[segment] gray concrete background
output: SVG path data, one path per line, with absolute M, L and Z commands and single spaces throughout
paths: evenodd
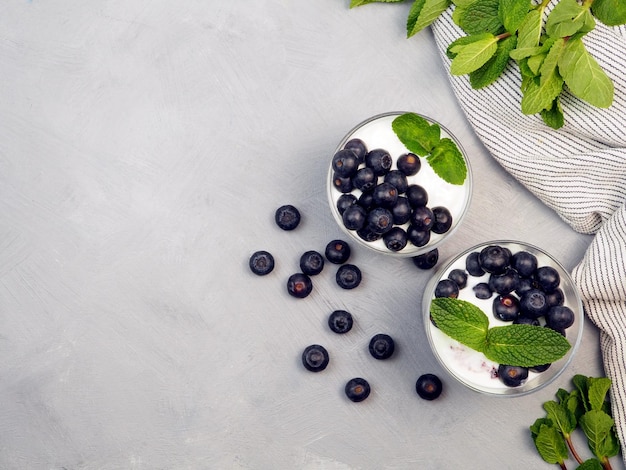
M 541 246 L 570 269 L 579 261 L 592 238 L 576 233 L 502 170 L 478 142 L 455 100 L 429 30 L 407 40 L 403 31 L 410 4 L 374 4 L 349 11 L 348 0 L 170 1 L 11 0 L 0 5 L 0 460 L 1 469 L 340 469 L 551 468 L 536 455 L 527 428 L 543 412 L 541 405 L 576 374 L 601 375 L 597 330 L 587 321 L 582 346 L 566 373 L 546 389 L 518 399 L 497 399 L 470 392 L 445 375 L 429 349 L 420 316 L 421 295 L 430 273 L 417 270 L 410 262 L 371 254 L 355 246 L 353 260 L 366 274 L 362 287 L 341 292 L 328 269 L 318 277 L 314 294 L 303 301 L 288 297 L 283 286 L 303 250 L 322 250 L 328 241 L 341 235 L 325 200 L 325 176 L 334 148 L 349 129 L 370 116 L 386 111 L 409 110 L 433 117 L 456 134 L 471 157 L 476 191 L 463 227 L 440 249 L 442 260 L 474 244 L 495 239 L 517 239 Z M 300 351 L 313 341 L 325 344 L 333 355 L 331 366 L 322 374 L 309 374 L 299 364 Z M 366 352 L 370 335 L 383 331 L 395 336 L 399 354 L 387 363 L 375 363 Z M 435 402 L 421 401 L 414 392 L 415 379 L 424 372 L 441 374 L 446 392 Z M 348 307 L 358 319 L 354 331 L 342 338 L 324 328 L 327 313 L 338 307 Z M 273 223 L 274 209 L 287 202 L 300 207 L 304 221 L 294 233 L 281 232 Z M 247 269 L 248 256 L 258 248 L 273 251 L 278 264 L 272 275 L 258 279 Z M 344 381 L 361 374 L 374 386 L 369 400 L 355 406 L 342 395 Z

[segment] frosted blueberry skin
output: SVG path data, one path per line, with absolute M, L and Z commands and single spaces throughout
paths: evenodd
M 439 257 L 439 252 L 437 248 L 436 248 L 424 254 L 412 257 L 412 261 L 415 266 L 420 269 L 427 270 L 432 269 L 437 264 Z
M 324 257 L 318 252 L 314 250 L 304 252 L 301 256 L 299 265 L 303 273 L 310 276 L 319 274 L 323 270 L 324 266 Z
M 261 276 L 266 275 L 273 271 L 275 266 L 275 262 L 274 258 L 272 254 L 264 250 L 259 250 L 252 254 L 249 260 L 249 266 L 252 272 L 257 275 Z
M 329 355 L 327 350 L 323 346 L 316 344 L 305 347 L 301 357 L 303 366 L 308 370 L 312 372 L 319 372 L 325 369 L 329 363 Z
M 308 296 L 312 291 L 313 287 L 312 281 L 309 276 L 303 273 L 295 273 L 290 276 L 287 281 L 287 290 L 290 295 L 297 298 L 304 298 Z
M 384 360 L 390 358 L 393 354 L 395 350 L 395 343 L 391 336 L 384 334 L 377 334 L 371 338 L 368 347 L 370 354 L 376 359 L 380 360 Z
M 344 263 L 349 259 L 351 252 L 350 247 L 348 243 L 342 240 L 337 239 L 329 242 L 325 248 L 325 253 L 326 259 L 330 262 L 334 264 L 340 264 Z
M 439 377 L 434 374 L 427 373 L 429 374 L 424 374 L 419 377 L 416 382 L 416 391 L 419 397 L 426 400 L 434 400 L 440 396 L 443 390 L 443 386 L 442 382 Z
M 351 330 L 353 326 L 354 320 L 352 314 L 345 310 L 335 310 L 329 315 L 328 322 L 329 328 L 334 332 L 338 334 L 344 334 Z
M 341 288 L 349 290 L 358 287 L 362 280 L 362 274 L 359 268 L 352 264 L 344 264 L 338 268 L 336 275 L 336 282 Z
M 367 380 L 358 377 L 349 380 L 345 386 L 345 394 L 351 401 L 356 402 L 361 402 L 365 400 L 370 394 L 371 388 Z
M 298 209 L 292 205 L 288 204 L 279 207 L 275 213 L 275 221 L 278 226 L 282 229 L 288 231 L 294 230 L 299 224 L 301 220 L 301 215 Z

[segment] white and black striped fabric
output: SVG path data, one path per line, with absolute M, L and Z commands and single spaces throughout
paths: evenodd
M 460 77 L 450 76 L 451 83 L 458 99 L 476 133 L 496 160 L 509 172 L 577 231 L 595 236 L 582 261 L 574 269 L 572 275 L 582 295 L 586 314 L 601 330 L 601 347 L 605 372 L 613 382 L 611 393 L 613 412 L 621 444 L 626 448 L 626 26 L 608 28 L 598 22 L 596 29 L 583 38 L 585 45 L 613 81 L 615 88 L 613 105 L 607 109 L 597 109 L 569 96 L 563 96 L 562 105 L 565 116 L 565 125 L 557 131 L 546 126 L 538 115 L 525 117 L 520 111 L 520 74 L 514 62 L 496 83 L 479 90 L 472 89 L 466 76 Z M 452 22 L 451 12 L 447 11 L 431 27 L 446 67 L 450 62 L 445 53 L 446 47 L 464 33 Z

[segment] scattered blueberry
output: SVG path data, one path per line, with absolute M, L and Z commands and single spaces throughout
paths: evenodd
M 395 345 L 394 341 L 390 335 L 380 333 L 374 336 L 370 340 L 368 349 L 371 355 L 376 359 L 380 360 L 384 360 L 390 358 L 393 354 L 395 350 Z
M 371 388 L 367 380 L 358 377 L 349 380 L 345 386 L 345 394 L 351 401 L 356 402 L 361 402 L 367 398 L 371 392 Z
M 443 385 L 439 377 L 434 374 L 427 373 L 429 374 L 424 374 L 419 377 L 416 382 L 416 391 L 419 396 L 423 399 L 428 400 L 433 400 L 439 397 L 443 390 Z
M 412 257 L 412 262 L 413 260 L 414 265 L 420 269 L 426 270 L 431 269 L 437 264 L 439 257 L 439 253 L 436 247 L 435 249 L 423 254 Z
M 357 287 L 361 282 L 362 278 L 362 274 L 359 268 L 352 264 L 344 264 L 338 268 L 336 275 L 336 281 L 339 286 L 344 289 L 353 289 Z
M 301 219 L 301 215 L 297 208 L 292 205 L 283 205 L 276 210 L 275 215 L 275 221 L 278 226 L 282 229 L 287 231 L 294 230 L 299 224 Z
M 349 247 L 348 243 L 342 240 L 337 239 L 329 242 L 325 248 L 325 255 L 328 261 L 334 264 L 340 264 L 345 263 L 349 259 L 351 252 L 350 245 Z
M 338 334 L 344 334 L 351 330 L 353 323 L 353 317 L 348 311 L 344 310 L 334 310 L 330 315 L 328 319 L 328 324 L 330 329 L 334 332 Z
M 309 276 L 303 273 L 296 273 L 291 275 L 288 279 L 287 284 L 287 290 L 290 295 L 297 298 L 304 298 L 308 296 L 312 291 L 313 285 L 311 280 Z
M 304 367 L 311 372 L 319 372 L 325 369 L 329 363 L 329 355 L 327 350 L 322 345 L 314 344 L 306 347 L 303 352 L 301 357 Z
M 249 260 L 249 267 L 253 273 L 261 276 L 268 274 L 273 270 L 275 266 L 275 262 L 274 258 L 271 253 L 263 250 L 259 250 L 252 254 Z
M 302 254 L 299 265 L 303 273 L 310 276 L 319 274 L 323 270 L 324 266 L 324 258 L 318 251 L 311 250 Z

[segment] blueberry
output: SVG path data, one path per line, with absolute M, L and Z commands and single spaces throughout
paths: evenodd
M 520 311 L 520 306 L 517 297 L 510 294 L 503 295 L 499 295 L 493 300 L 492 309 L 495 318 L 507 322 L 511 322 L 518 318 Z
M 454 269 L 449 272 L 448 279 L 452 280 L 458 285 L 459 289 L 464 289 L 467 285 L 467 281 L 468 277 L 467 272 L 461 269 Z
M 414 224 L 410 224 L 407 230 L 407 237 L 410 242 L 417 247 L 421 247 L 426 245 L 429 243 L 431 236 L 430 230 L 421 230 L 417 228 Z
M 419 396 L 423 399 L 428 400 L 433 400 L 439 397 L 443 390 L 443 385 L 441 381 L 438 376 L 428 373 L 430 374 L 424 374 L 419 377 L 416 382 L 416 391 Z
M 547 313 L 550 307 L 545 296 L 544 292 L 538 289 L 530 289 L 521 295 L 519 304 L 522 315 L 532 318 L 538 318 Z
M 406 174 L 405 174 L 399 170 L 390 170 L 384 177 L 384 182 L 391 184 L 397 189 L 398 194 L 402 194 L 405 193 L 408 187 L 408 180 Z
M 391 251 L 396 252 L 400 251 L 406 247 L 408 241 L 406 231 L 400 227 L 396 226 L 389 231 L 383 235 L 383 240 L 386 247 Z
M 523 324 L 535 326 L 540 326 L 540 323 L 538 319 L 534 318 L 527 317 L 523 315 L 519 315 L 513 322 L 515 324 Z
M 431 269 L 438 263 L 439 253 L 437 248 L 434 249 L 423 254 L 412 257 L 412 262 L 413 260 L 414 265 L 420 269 L 426 270 Z
M 536 256 L 526 251 L 521 251 L 514 254 L 511 258 L 511 266 L 523 277 L 530 277 L 534 272 L 537 269 L 538 263 Z
M 337 200 L 336 206 L 338 211 L 340 215 L 343 215 L 344 211 L 349 207 L 357 203 L 357 197 L 352 194 L 342 194 Z
M 505 385 L 509 387 L 517 387 L 523 384 L 528 377 L 528 368 L 516 366 L 504 365 L 499 365 L 498 372 L 498 376 Z
M 341 176 L 335 173 L 333 174 L 333 178 L 332 182 L 335 189 L 342 193 L 350 193 L 353 188 L 352 178 L 348 177 Z
M 430 230 L 434 223 L 435 222 L 434 215 L 431 209 L 425 206 L 419 206 L 414 209 L 411 216 L 411 224 L 419 230 L 423 231 Z
M 543 266 L 536 269 L 534 277 L 536 281 L 543 291 L 550 292 L 554 290 L 559 287 L 560 281 L 560 276 L 557 270 L 550 266 Z
M 364 227 L 356 231 L 357 235 L 363 240 L 367 242 L 372 242 L 381 239 L 383 235 L 379 233 L 373 231 L 370 227 L 366 226 L 364 226 Z
M 297 298 L 304 298 L 308 296 L 312 291 L 313 286 L 311 280 L 309 276 L 303 273 L 296 273 L 291 275 L 288 279 L 287 284 L 287 290 L 290 295 Z
M 395 350 L 395 344 L 393 339 L 389 335 L 380 333 L 382 334 L 377 334 L 371 338 L 368 348 L 370 353 L 375 359 L 382 360 L 390 358 L 393 354 Z
M 457 283 L 449 279 L 441 279 L 437 284 L 435 288 L 435 298 L 444 298 L 446 297 L 451 298 L 457 298 L 459 294 L 459 287 Z
M 510 293 L 514 291 L 518 288 L 519 284 L 519 276 L 517 272 L 513 269 L 506 269 L 504 273 L 498 274 L 491 274 L 488 281 L 490 289 L 495 292 L 499 294 L 506 294 Z
M 427 192 L 425 188 L 419 185 L 415 184 L 410 184 L 405 193 L 410 205 L 414 208 L 427 205 L 429 197 Z
M 493 293 L 491 289 L 490 288 L 488 283 L 483 282 L 476 284 L 473 288 L 474 293 L 477 299 L 490 299 Z
M 329 355 L 327 350 L 323 346 L 316 344 L 305 347 L 301 357 L 304 367 L 311 372 L 319 372 L 325 369 L 329 363 Z
M 406 153 L 401 155 L 397 158 L 396 165 L 399 170 L 408 176 L 412 176 L 418 173 L 421 167 L 421 162 L 418 156 L 412 153 Z
M 352 178 L 352 184 L 354 188 L 363 191 L 367 191 L 374 188 L 377 183 L 377 176 L 375 175 L 374 170 L 368 167 L 364 167 L 357 170 L 356 174 Z
M 337 239 L 329 242 L 326 246 L 325 251 L 325 255 L 328 261 L 334 264 L 340 264 L 344 263 L 349 259 L 351 252 L 350 245 L 349 247 L 348 243 L 342 240 Z
M 273 270 L 275 266 L 275 262 L 272 254 L 264 250 L 260 250 L 253 253 L 249 260 L 249 266 L 252 272 L 260 276 L 268 274 Z
M 518 286 L 515 292 L 520 298 L 522 294 L 528 291 L 537 287 L 536 283 L 530 278 L 520 277 L 518 281 Z
M 560 330 L 564 330 L 568 328 L 573 324 L 575 319 L 575 315 L 573 311 L 567 306 L 558 305 L 550 308 L 546 315 L 546 321 L 547 325 L 551 328 Z
M 357 138 L 353 138 L 347 142 L 344 146 L 345 149 L 350 149 L 356 154 L 358 159 L 359 159 L 359 163 L 362 163 L 367 152 L 367 147 L 364 141 Z
M 361 378 L 353 378 L 348 381 L 345 386 L 345 394 L 351 401 L 356 402 L 360 402 L 364 400 L 369 396 L 371 390 L 370 386 L 366 379 Z
M 486 273 L 482 268 L 480 264 L 479 257 L 479 252 L 471 252 L 466 258 L 465 263 L 467 272 L 472 276 L 476 277 L 480 277 Z
M 563 289 L 557 288 L 556 289 L 552 291 L 545 294 L 546 295 L 546 299 L 549 305 L 552 307 L 552 306 L 563 305 L 564 301 L 564 294 L 562 290 Z
M 328 319 L 328 324 L 330 329 L 334 332 L 338 334 L 344 334 L 350 331 L 353 325 L 353 317 L 348 311 L 344 310 L 334 310 L 330 315 Z
M 344 264 L 338 268 L 336 275 L 336 281 L 339 286 L 344 289 L 353 289 L 357 287 L 360 283 L 362 279 L 362 274 L 360 270 L 357 266 L 350 264 Z
M 529 372 L 530 371 L 537 373 L 545 372 L 551 365 L 550 363 L 541 365 L 534 366 L 529 368 Z
M 359 160 L 356 153 L 351 149 L 341 149 L 335 153 L 332 159 L 332 167 L 336 175 L 343 177 L 349 177 L 355 174 L 359 165 Z
M 502 273 L 509 266 L 510 256 L 510 252 L 502 247 L 497 245 L 490 245 L 480 250 L 479 257 L 480 264 L 483 270 L 490 273 Z
M 367 225 L 369 229 L 376 233 L 383 234 L 387 232 L 392 229 L 394 225 L 393 220 L 393 215 L 390 210 L 380 207 L 376 207 L 369 212 L 367 216 Z
M 310 276 L 319 274 L 323 270 L 324 264 L 324 258 L 319 252 L 312 250 L 302 253 L 299 264 L 301 271 L 305 274 Z
M 282 229 L 287 231 L 294 230 L 299 224 L 301 219 L 301 215 L 298 209 L 292 205 L 284 205 L 278 208 L 275 213 L 275 221 L 278 226 Z
M 440 206 L 432 208 L 432 210 L 434 217 L 434 222 L 431 228 L 432 232 L 439 234 L 445 233 L 449 231 L 452 225 L 453 220 L 452 216 L 450 212 L 447 208 Z
M 350 230 L 357 230 L 363 227 L 367 220 L 367 212 L 361 205 L 355 204 L 345 209 L 342 215 L 343 226 Z
M 369 189 L 371 190 L 364 191 L 358 198 L 358 199 L 357 203 L 361 206 L 368 211 L 374 208 L 375 207 L 373 193 L 373 189 Z
M 391 208 L 396 203 L 398 196 L 398 191 L 396 187 L 390 183 L 386 182 L 382 182 L 374 187 L 373 190 L 374 204 L 379 207 Z
M 365 165 L 373 169 L 377 176 L 381 176 L 387 173 L 391 168 L 393 161 L 391 156 L 387 150 L 381 149 L 373 149 L 368 152 L 365 156 Z
M 409 221 L 411 215 L 412 209 L 409 203 L 407 198 L 403 196 L 398 196 L 396 203 L 391 209 L 393 217 L 394 224 L 399 225 L 403 225 Z

